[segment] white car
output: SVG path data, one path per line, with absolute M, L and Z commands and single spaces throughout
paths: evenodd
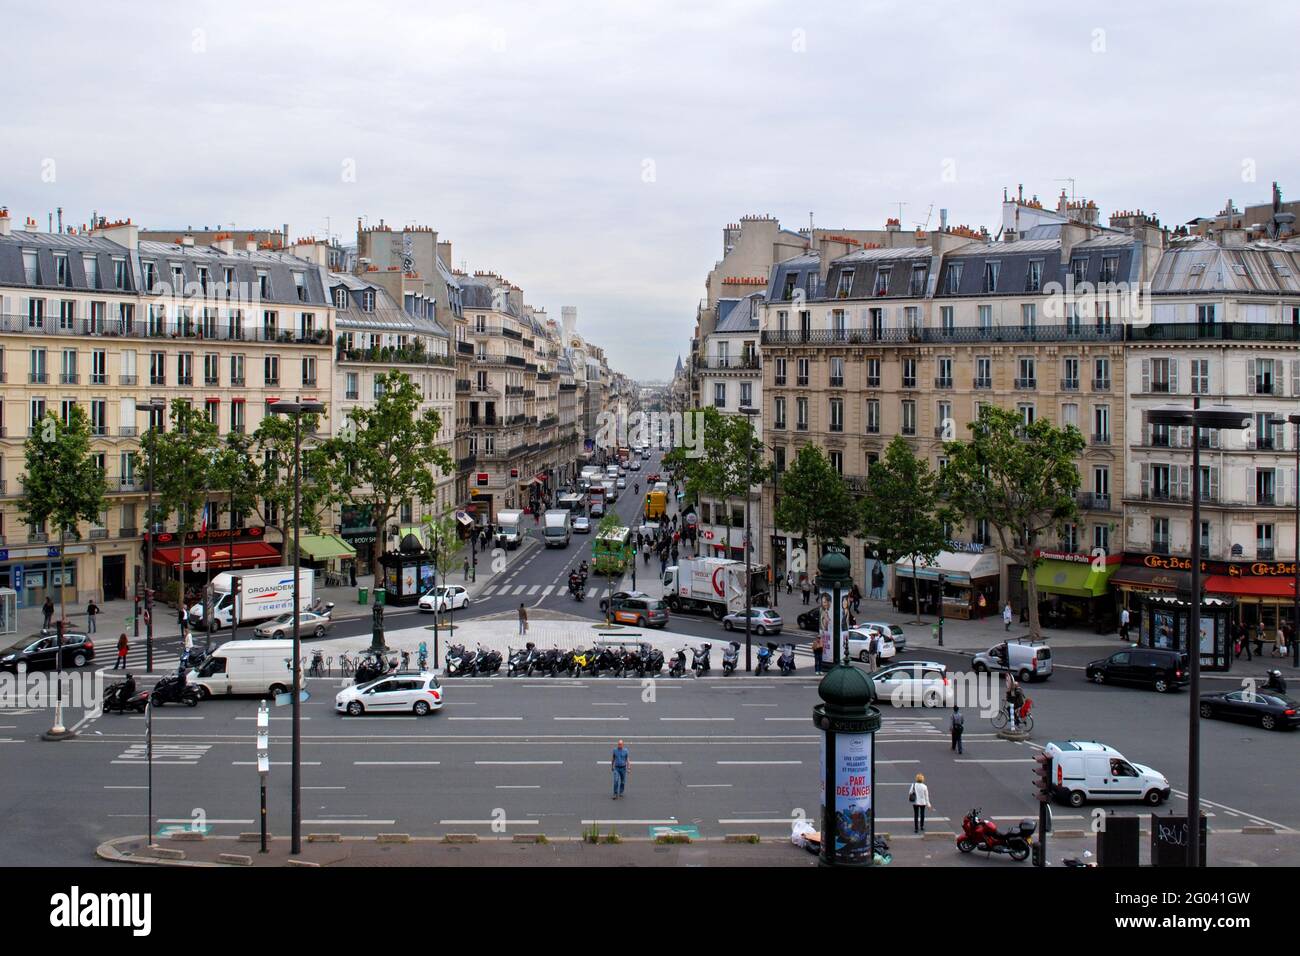
M 876 629 L 890 636 L 897 651 L 906 651 L 907 647 L 906 637 L 902 629 L 899 625 L 880 622 L 872 622 L 868 621 L 857 624 L 857 629 L 861 630 Z
M 464 586 L 448 585 L 433 587 L 418 600 L 418 608 L 421 612 L 446 611 L 450 609 L 454 610 L 466 607 L 469 602 L 468 594 Z
M 626 489 L 627 485 L 625 477 L 619 477 L 616 482 L 616 489 Z
M 335 711 L 357 717 L 368 712 L 408 712 L 420 717 L 443 707 L 442 691 L 436 674 L 417 671 L 398 671 L 362 684 L 346 687 L 336 695 Z
M 629 462 L 628 468 L 633 471 L 637 471 L 641 470 L 641 461 L 637 459 L 634 459 Z
M 575 515 L 572 519 L 572 533 L 586 534 L 590 532 L 591 526 L 589 518 L 584 515 Z
M 896 646 L 892 635 L 871 625 L 866 625 L 851 629 L 847 632 L 849 655 L 864 663 L 869 663 L 869 643 L 878 633 L 882 638 L 881 648 L 877 660 L 890 660 L 896 655 Z
M 951 707 L 955 698 L 955 688 L 946 675 L 946 664 L 929 661 L 907 661 L 892 664 L 873 672 L 869 677 L 874 682 L 878 703 L 889 703 L 896 706 Z

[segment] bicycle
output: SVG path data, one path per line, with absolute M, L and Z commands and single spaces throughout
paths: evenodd
M 1020 733 L 1032 733 L 1034 722 L 1030 709 L 1032 702 L 1027 699 L 1025 704 L 1021 708 L 1017 718 L 1016 724 L 1013 730 Z M 998 710 L 992 719 L 992 725 L 995 730 L 1002 730 L 1008 726 L 1009 718 L 1005 705 Z
M 346 677 L 350 677 L 355 673 L 356 665 L 355 661 L 348 652 L 342 652 L 339 658 L 341 676 Z

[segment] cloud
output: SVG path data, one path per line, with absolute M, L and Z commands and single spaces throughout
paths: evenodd
M 1300 16 L 1289 3 L 1252 3 L 1249 56 L 1225 44 L 1225 7 L 1207 2 L 1181 3 L 1176 18 L 1165 8 L 1113 1 L 1062 9 L 1039 3 L 731 2 L 479 4 L 200 2 L 125 14 L 119 6 L 71 0 L 55 21 L 44 7 L 16 7 L 6 13 L 10 76 L 19 79 L 0 119 L 2 200 L 18 214 L 39 217 L 62 204 L 67 222 L 87 222 L 93 209 L 160 227 L 186 225 L 289 226 L 294 235 L 335 231 L 347 242 L 357 216 L 435 226 L 469 268 L 494 268 L 522 286 L 529 301 L 557 315 L 562 304 L 579 305 L 580 327 L 623 371 L 663 378 L 687 344 L 705 276 L 721 253 L 720 228 L 747 213 L 772 213 L 796 229 L 814 212 L 820 225 L 878 226 L 904 202 L 903 223 L 936 222 L 942 207 L 954 222 L 993 223 L 1004 185 L 1050 198 L 1072 176 L 1075 190 L 1107 209 L 1141 207 L 1172 223 L 1217 209 L 1229 195 L 1239 203 L 1267 199 L 1269 181 L 1298 185 L 1292 42 Z M 41 181 L 41 162 L 56 159 L 56 182 Z M 1257 182 L 1241 180 L 1245 162 L 1254 161 Z M 355 183 L 340 176 L 344 161 L 355 163 Z

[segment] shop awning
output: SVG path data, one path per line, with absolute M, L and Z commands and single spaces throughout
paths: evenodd
M 978 553 L 940 551 L 932 562 L 927 562 L 923 559 L 917 559 L 915 576 L 920 580 L 936 581 L 941 573 L 949 584 L 969 586 L 974 580 L 999 576 L 997 554 L 991 551 Z M 893 566 L 896 579 L 910 579 L 913 575 L 911 556 L 898 560 Z
M 462 525 L 469 526 L 474 524 L 474 517 L 466 511 L 456 511 L 455 516 L 456 520 Z
M 1116 564 L 1105 565 L 1095 570 L 1091 562 L 1075 562 L 1052 559 L 1043 559 L 1036 569 L 1035 576 L 1037 588 L 1040 593 L 1048 593 L 1087 598 L 1099 597 L 1107 592 L 1110 579 L 1120 566 Z M 1021 581 L 1027 581 L 1027 572 L 1022 572 Z
M 320 561 L 336 558 L 356 558 L 356 549 L 341 538 L 334 535 L 322 534 L 320 535 L 301 535 L 299 545 L 303 555 L 310 559 Z
M 207 568 L 224 569 L 233 564 L 237 568 L 279 564 L 281 553 L 274 547 L 261 541 L 230 544 L 218 544 L 186 547 L 187 556 L 186 567 L 192 569 L 201 558 Z M 154 548 L 153 562 L 175 567 L 179 560 L 180 547 Z
M 1110 586 L 1124 586 L 1138 589 L 1172 591 L 1190 591 L 1190 572 L 1145 567 L 1138 565 L 1123 565 L 1110 578 Z
M 1221 594 L 1237 596 L 1282 598 L 1293 600 L 1295 592 L 1293 581 L 1289 578 L 1253 577 L 1241 577 L 1222 575 L 1209 575 L 1203 581 L 1203 591 L 1207 594 Z

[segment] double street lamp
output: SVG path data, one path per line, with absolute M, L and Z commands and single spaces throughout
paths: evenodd
M 146 627 L 146 672 L 153 673 L 153 587 L 154 579 L 153 552 L 154 532 L 156 524 L 153 512 L 154 468 L 154 451 L 151 443 L 147 461 L 146 490 L 147 494 L 146 513 L 145 623 Z M 135 406 L 137 414 L 144 412 L 149 414 L 149 432 L 155 431 L 155 422 L 166 414 L 166 403 L 158 398 L 147 403 Z M 180 595 L 184 594 L 183 577 L 185 561 L 182 554 L 180 558 L 181 578 Z
M 301 679 L 300 598 L 302 594 L 301 583 L 300 524 L 301 494 L 301 424 L 303 415 L 317 415 L 326 411 L 323 403 L 313 401 L 277 402 L 268 403 L 266 412 L 294 418 L 294 554 L 293 558 L 294 578 L 292 658 L 292 700 L 291 813 L 291 854 L 301 854 Z
M 1200 656 L 1201 568 L 1200 501 L 1201 497 L 1200 454 L 1200 436 L 1203 429 L 1224 430 L 1246 428 L 1249 421 L 1249 413 L 1224 406 L 1200 407 L 1200 398 L 1195 398 L 1191 409 L 1180 406 L 1164 406 L 1150 409 L 1145 413 L 1148 424 L 1192 428 L 1191 602 L 1188 645 L 1189 671 L 1189 753 L 1187 866 L 1200 866 Z

